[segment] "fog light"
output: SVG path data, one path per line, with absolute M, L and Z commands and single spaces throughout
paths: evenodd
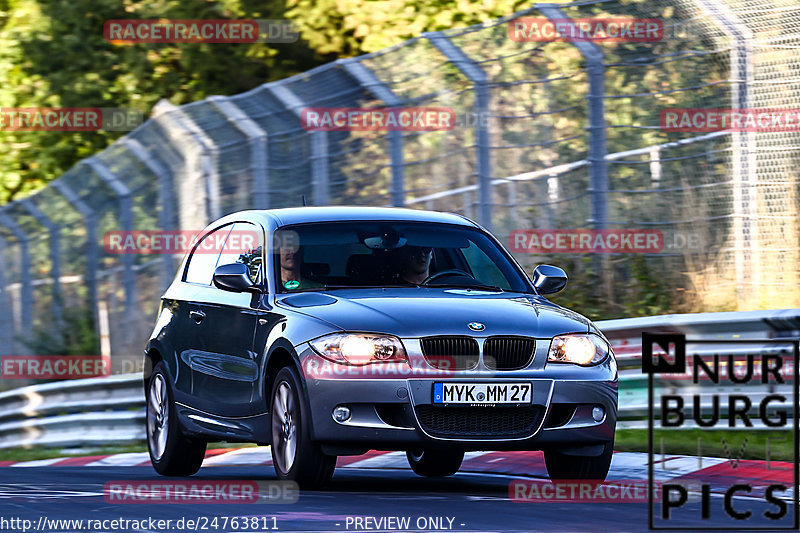
M 600 422 L 604 418 L 605 414 L 604 408 L 600 406 L 597 406 L 593 408 L 592 412 L 592 416 L 593 418 L 596 422 Z
M 351 411 L 348 407 L 344 406 L 337 406 L 333 411 L 333 419 L 340 423 L 345 422 L 349 419 L 351 415 Z

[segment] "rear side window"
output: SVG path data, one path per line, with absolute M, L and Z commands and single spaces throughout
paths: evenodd
M 192 251 L 188 264 L 184 281 L 194 283 L 210 286 L 214 270 L 217 264 L 218 259 L 233 225 L 231 224 L 222 227 L 209 233 L 201 239 Z

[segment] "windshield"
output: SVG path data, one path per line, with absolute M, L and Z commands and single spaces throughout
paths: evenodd
M 277 283 L 283 292 L 311 291 L 328 289 L 378 287 L 407 287 L 420 286 L 531 292 L 529 284 L 503 251 L 487 235 L 476 229 L 452 225 L 427 223 L 368 222 L 307 223 L 284 228 L 276 232 L 275 253 Z

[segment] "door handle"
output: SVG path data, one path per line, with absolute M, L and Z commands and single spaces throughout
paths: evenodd
M 204 319 L 206 315 L 204 312 L 197 310 L 193 310 L 189 312 L 189 316 L 198 324 Z

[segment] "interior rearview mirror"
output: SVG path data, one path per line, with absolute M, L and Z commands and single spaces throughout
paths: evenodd
M 552 294 L 560 291 L 566 286 L 568 279 L 567 275 L 563 269 L 550 265 L 543 265 L 536 266 L 533 272 L 533 284 L 539 294 Z
M 233 264 L 220 265 L 215 269 L 212 280 L 214 285 L 220 289 L 232 292 L 260 292 L 260 290 L 250 276 L 248 267 L 242 263 L 231 263 Z

